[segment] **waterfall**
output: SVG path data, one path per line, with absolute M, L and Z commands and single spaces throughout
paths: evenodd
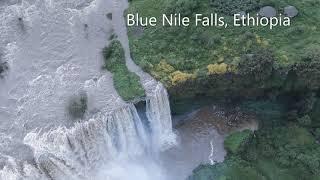
M 88 121 L 77 123 L 71 128 L 61 127 L 44 132 L 37 130 L 28 133 L 24 139 L 24 143 L 32 147 L 34 153 L 35 165 L 23 163 L 21 166 L 15 165 L 13 170 L 6 166 L 0 173 L 0 179 L 4 179 L 13 180 L 21 178 L 30 179 L 37 178 L 41 179 L 45 177 L 51 179 L 91 179 L 97 171 L 103 167 L 118 161 L 125 163 L 145 156 L 150 152 L 152 154 L 167 148 L 175 142 L 175 136 L 172 129 L 170 110 L 167 93 L 163 86 L 160 83 L 155 90 L 154 96 L 148 98 L 147 103 L 147 115 L 151 130 L 149 133 L 146 126 L 141 120 L 134 105 L 130 104 L 125 106 L 112 112 L 98 112 L 91 118 Z
M 161 83 L 158 83 L 152 95 L 147 100 L 146 112 L 153 131 L 152 137 L 154 142 L 153 147 L 159 150 L 164 150 L 170 147 L 176 143 L 176 138 L 174 133 L 173 132 L 172 127 L 172 123 L 170 107 L 167 91 L 166 90 Z
M 141 155 L 145 150 L 147 142 L 146 141 L 146 133 L 136 110 L 132 104 L 110 113 L 98 113 L 92 118 L 86 122 L 82 123 L 78 123 L 73 127 L 69 129 L 64 127 L 52 130 L 44 133 L 38 132 L 31 132 L 25 137 L 24 142 L 32 147 L 34 150 L 36 161 L 42 171 L 47 172 L 48 175 L 54 179 L 59 179 L 60 171 L 69 176 L 65 177 L 70 179 L 70 175 L 88 178 L 90 177 L 85 177 L 90 174 L 90 171 L 98 168 L 101 164 L 110 162 L 118 158 L 128 158 L 134 156 Z M 66 173 L 66 170 L 73 173 Z

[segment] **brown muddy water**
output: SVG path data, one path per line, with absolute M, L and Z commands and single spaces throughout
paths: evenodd
M 176 127 L 178 136 L 178 145 L 171 149 L 161 154 L 162 167 L 165 167 L 167 175 L 172 180 L 185 180 L 199 164 L 212 164 L 223 161 L 226 155 L 223 143 L 226 136 L 232 132 L 247 129 L 255 130 L 259 127 L 253 115 L 248 114 L 241 112 L 238 108 L 230 109 L 219 108 L 216 106 L 207 106 L 192 112 L 179 118 L 178 121 L 184 122 Z

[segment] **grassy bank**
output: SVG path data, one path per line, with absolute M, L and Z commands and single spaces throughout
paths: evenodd
M 230 10 L 242 8 L 248 12 L 255 13 L 263 6 L 268 5 L 274 6 L 278 12 L 283 12 L 283 8 L 288 5 L 294 5 L 299 11 L 299 15 L 293 18 L 291 27 L 276 27 L 272 30 L 266 27 L 234 27 L 230 25 L 228 28 L 210 27 L 195 27 L 194 23 L 187 27 L 164 27 L 160 25 L 155 27 L 129 27 L 129 36 L 132 55 L 135 62 L 156 78 L 164 83 L 168 89 L 171 96 L 172 105 L 178 104 L 183 99 L 200 96 L 230 98 L 230 99 L 259 97 L 268 94 L 274 96 L 280 93 L 291 91 L 302 91 L 306 89 L 318 89 L 320 80 L 319 62 L 313 52 L 320 51 L 320 26 L 317 22 L 320 18 L 320 12 L 317 7 L 320 3 L 316 0 L 285 0 L 221 1 L 217 0 L 210 3 L 212 1 L 188 0 L 166 0 L 162 1 L 150 0 L 132 0 L 127 13 L 139 13 L 140 16 L 147 17 L 155 16 L 159 18 L 164 13 L 181 13 L 187 16 L 193 17 L 195 13 L 209 14 L 217 12 L 226 17 L 227 22 L 231 24 Z
M 145 95 L 144 89 L 140 83 L 140 79 L 137 75 L 132 72 L 129 71 L 126 66 L 125 59 L 124 51 L 122 47 L 120 42 L 116 40 L 113 40 L 109 45 L 103 49 L 103 54 L 105 61 L 105 68 L 110 71 L 113 75 L 114 86 L 117 91 L 122 98 L 126 101 L 132 101 L 139 98 L 144 97 Z

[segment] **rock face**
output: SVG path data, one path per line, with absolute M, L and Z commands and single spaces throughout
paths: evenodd
M 261 16 L 271 18 L 269 17 L 273 17 L 277 15 L 277 13 L 276 9 L 270 6 L 267 6 L 263 7 L 260 9 L 258 14 Z
M 288 17 L 294 17 L 298 15 L 298 11 L 296 7 L 292 6 L 286 6 L 284 9 L 284 15 Z

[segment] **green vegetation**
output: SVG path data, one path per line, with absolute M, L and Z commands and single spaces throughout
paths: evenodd
M 83 118 L 85 113 L 87 109 L 87 94 L 84 92 L 82 92 L 77 95 L 72 97 L 69 101 L 69 103 L 67 109 L 70 116 L 74 119 L 81 119 Z
M 190 107 L 206 104 L 211 100 L 235 104 L 239 103 L 243 111 L 248 111 L 256 114 L 259 120 L 260 130 L 252 134 L 248 132 L 241 132 L 230 135 L 225 142 L 225 146 L 228 151 L 228 155 L 225 162 L 214 165 L 200 165 L 189 179 L 196 180 L 320 180 L 320 85 L 320 24 L 316 22 L 320 21 L 319 0 L 210 0 L 206 1 L 196 0 L 133 0 L 128 10 L 129 13 L 138 13 L 143 17 L 157 16 L 159 20 L 163 13 L 182 13 L 182 15 L 192 17 L 196 13 L 208 14 L 218 12 L 225 16 L 229 26 L 228 28 L 210 27 L 195 27 L 194 23 L 187 27 L 129 27 L 129 38 L 132 55 L 137 64 L 157 79 L 163 82 L 169 90 L 173 113 L 182 113 Z M 295 6 L 299 11 L 299 15 L 293 18 L 291 27 L 276 27 L 272 30 L 265 27 L 232 27 L 232 19 L 231 14 L 243 11 L 254 14 L 262 7 L 267 5 L 275 7 L 279 13 L 283 13 L 283 8 L 289 5 Z
M 222 163 L 217 164 L 213 166 L 206 165 L 202 165 L 198 167 L 198 168 L 194 170 L 194 174 L 190 177 L 189 176 L 188 180 L 268 180 L 259 173 L 259 172 L 246 161 L 243 160 L 236 157 L 232 157 L 232 158 L 227 159 Z
M 131 2 L 127 13 L 138 13 L 143 17 L 157 16 L 159 20 L 163 13 L 180 12 L 184 15 L 194 17 L 195 13 L 209 14 L 218 12 L 225 16 L 229 26 L 228 28 L 210 27 L 195 27 L 194 23 L 187 27 L 164 27 L 160 25 L 155 27 L 129 27 L 129 37 L 132 55 L 137 64 L 166 85 L 171 96 L 171 101 L 173 108 L 183 99 L 201 96 L 226 99 L 253 98 L 269 95 L 274 96 L 288 92 L 302 92 L 306 89 L 314 91 L 319 88 L 320 76 L 320 60 L 316 52 L 320 52 L 320 26 L 317 22 L 320 18 L 320 12 L 317 8 L 320 4 L 319 0 L 222 0 L 207 1 L 193 0 L 168 0 L 164 1 L 148 0 L 136 0 Z M 265 27 L 233 27 L 231 14 L 240 10 L 255 14 L 259 8 L 266 5 L 273 5 L 279 13 L 283 13 L 283 8 L 288 5 L 294 5 L 299 11 L 299 15 L 292 19 L 291 27 L 277 27 L 272 30 Z
M 127 69 L 125 61 L 124 51 L 122 47 L 120 42 L 116 40 L 113 40 L 107 48 L 106 46 L 103 50 L 103 54 L 105 61 L 105 68 L 110 71 L 113 75 L 113 79 L 115 88 L 121 97 L 126 101 L 132 101 L 138 98 L 145 96 L 145 93 L 143 87 L 141 86 L 139 77 L 135 74 Z
M 230 153 L 236 154 L 237 153 L 242 149 L 245 144 L 249 141 L 252 134 L 250 130 L 245 130 L 241 132 L 237 132 L 232 134 L 227 137 L 224 143 L 225 147 L 226 150 Z
M 200 6 L 200 0 L 178 0 L 174 1 L 169 1 L 166 3 L 165 12 L 169 14 L 179 13 L 183 15 L 184 16 L 189 16 L 193 14 Z
M 214 7 L 215 10 L 221 13 L 227 14 L 230 15 L 241 12 L 241 11 L 248 12 L 255 10 L 256 10 L 263 5 L 260 2 L 260 0 L 211 0 L 210 5 Z
M 238 180 L 318 180 L 320 176 L 320 146 L 317 142 L 319 139 L 319 129 L 312 130 L 301 126 L 297 123 L 288 121 L 283 125 L 275 125 L 264 123 L 260 130 L 255 132 L 252 137 L 249 133 L 238 132 L 230 135 L 225 141 L 225 146 L 228 151 L 227 159 L 223 163 L 219 163 L 213 166 L 207 165 L 203 165 L 194 170 L 193 174 L 188 180 L 207 180 L 211 179 Z M 269 119 L 284 117 L 284 113 L 282 108 L 274 108 L 280 106 L 269 102 L 247 102 L 241 107 L 249 109 L 256 103 L 255 110 L 260 117 L 264 116 L 267 120 L 266 114 L 275 114 Z

